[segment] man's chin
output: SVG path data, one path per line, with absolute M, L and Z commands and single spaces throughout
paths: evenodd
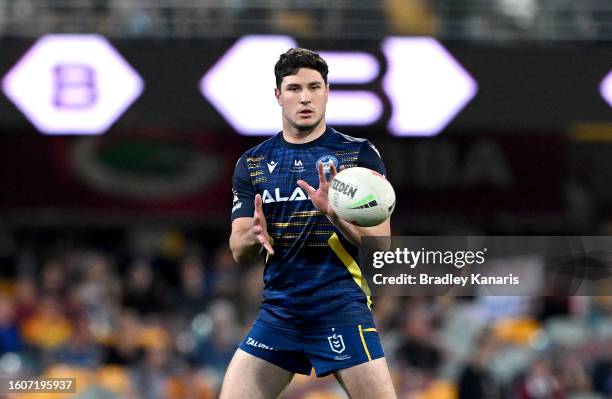
M 303 121 L 294 123 L 294 126 L 299 130 L 305 132 L 310 131 L 314 129 L 320 124 L 321 120 L 321 119 L 318 120 L 313 122 Z

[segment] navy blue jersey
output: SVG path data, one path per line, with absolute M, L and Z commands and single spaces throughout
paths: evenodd
M 323 327 L 372 322 L 370 307 L 370 291 L 357 263 L 358 248 L 348 242 L 332 223 L 321 212 L 317 211 L 305 192 L 297 184 L 297 180 L 302 179 L 316 189 L 319 185 L 317 163 L 323 161 L 326 172 L 333 161 L 338 171 L 341 165 L 348 167 L 360 166 L 372 169 L 384 175 L 385 169 L 379 154 L 373 145 L 366 140 L 342 134 L 331 128 L 327 128 L 323 135 L 313 141 L 302 144 L 293 144 L 286 141 L 280 133 L 244 153 L 237 162 L 233 178 L 233 204 L 231 220 L 241 217 L 253 217 L 255 193 L 261 194 L 268 231 L 274 242 L 275 255 L 267 257 L 264 275 L 265 286 L 260 317 L 275 322 L 280 320 L 295 328 Z

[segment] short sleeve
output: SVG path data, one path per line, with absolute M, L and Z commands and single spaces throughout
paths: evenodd
M 255 193 L 245 161 L 243 157 L 241 157 L 236 164 L 233 176 L 232 183 L 233 200 L 232 205 L 231 220 L 241 217 L 252 217 L 254 212 L 254 201 Z
M 367 141 L 362 145 L 359 155 L 357 166 L 368 168 L 373 170 L 383 175 L 386 175 L 386 170 L 383 162 L 379 152 L 374 145 Z

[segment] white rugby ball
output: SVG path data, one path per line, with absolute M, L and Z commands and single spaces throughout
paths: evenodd
M 390 217 L 395 207 L 396 199 L 394 189 L 387 179 L 380 174 L 370 169 L 361 167 L 352 167 L 340 171 L 334 178 L 330 184 L 328 195 L 331 207 L 339 217 L 355 225 L 369 227 L 378 225 Z

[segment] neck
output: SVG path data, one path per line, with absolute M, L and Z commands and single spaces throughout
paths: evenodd
M 284 127 L 282 131 L 283 137 L 287 142 L 294 144 L 301 144 L 313 141 L 323 135 L 326 129 L 326 124 L 324 119 L 321 122 L 311 129 L 307 130 L 302 130 L 294 128 Z

